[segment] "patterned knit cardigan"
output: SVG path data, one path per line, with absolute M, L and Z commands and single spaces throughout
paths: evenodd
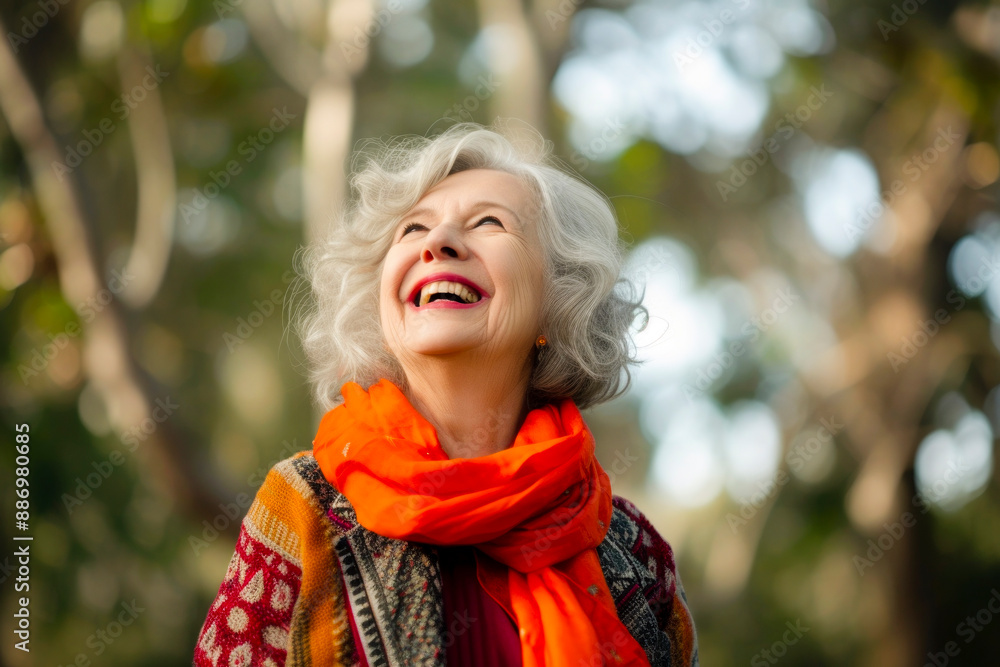
M 311 451 L 303 451 L 273 466 L 243 521 L 236 548 L 216 598 L 201 629 L 194 655 L 194 667 L 319 667 L 360 664 L 359 650 L 372 667 L 405 665 L 444 666 L 448 630 L 443 615 L 442 583 L 435 546 L 383 537 L 360 526 L 348 500 L 326 481 Z M 696 632 L 669 546 L 634 505 L 615 495 L 611 526 L 597 552 L 621 621 L 644 649 L 653 667 L 698 667 Z M 504 565 L 488 575 L 500 585 L 506 580 Z M 352 622 L 364 645 L 355 645 Z M 592 665 L 602 664 L 596 655 Z

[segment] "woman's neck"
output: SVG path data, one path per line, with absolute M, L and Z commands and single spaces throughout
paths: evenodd
M 472 458 L 488 455 L 508 448 L 513 442 L 527 414 L 526 394 L 531 370 L 529 365 L 519 369 L 498 369 L 498 364 L 467 363 L 434 359 L 407 371 L 407 396 L 414 408 L 435 427 L 441 447 L 450 458 Z

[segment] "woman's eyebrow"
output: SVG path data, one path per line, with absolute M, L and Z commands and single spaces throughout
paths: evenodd
M 509 207 L 499 203 L 490 201 L 484 201 L 478 203 L 473 210 L 476 211 L 488 208 L 499 208 L 508 212 L 516 221 L 518 225 L 522 225 L 520 217 Z

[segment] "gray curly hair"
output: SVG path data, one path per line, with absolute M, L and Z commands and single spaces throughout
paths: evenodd
M 624 248 L 610 201 L 590 185 L 566 173 L 551 155 L 552 146 L 536 132 L 527 140 L 514 140 L 501 128 L 489 129 L 474 123 L 460 123 L 432 138 L 413 136 L 365 142 L 352 161 L 352 199 L 324 239 L 299 250 L 296 269 L 311 288 L 312 302 L 300 310 L 294 324 L 308 360 L 314 400 L 326 411 L 342 402 L 340 388 L 349 380 L 367 388 L 385 377 L 405 391 L 406 378 L 401 366 L 385 345 L 379 315 L 379 287 L 382 265 L 398 223 L 428 190 L 453 173 L 474 169 L 502 170 L 519 178 L 534 195 L 539 236 L 545 258 L 541 330 L 549 343 L 535 357 L 527 398 L 530 408 L 570 396 L 581 410 L 624 394 L 632 380 L 628 367 L 637 363 L 629 330 L 638 314 L 650 318 L 632 282 L 622 276 Z

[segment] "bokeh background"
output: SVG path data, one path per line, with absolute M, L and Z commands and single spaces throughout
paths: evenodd
M 648 0 L 427 1 L 305 0 L 29 0 L 0 7 L 0 324 L 3 638 L 0 664 L 189 665 L 198 631 L 225 571 L 241 517 L 271 464 L 310 445 L 316 422 L 290 317 L 304 295 L 294 279 L 294 251 L 324 230 L 345 198 L 349 156 L 364 138 L 433 133 L 461 120 L 535 127 L 552 142 L 555 155 L 610 196 L 631 249 L 629 275 L 643 283 L 652 319 L 634 339 L 644 360 L 627 395 L 586 412 L 615 489 L 645 511 L 676 551 L 706 665 L 996 665 L 1000 652 L 1000 510 L 995 440 L 1000 424 L 1000 210 L 998 204 L 1000 4 L 968 1 Z M 14 534 L 31 534 L 31 654 L 13 649 Z M 30 425 L 30 530 L 15 525 L 15 424 Z

